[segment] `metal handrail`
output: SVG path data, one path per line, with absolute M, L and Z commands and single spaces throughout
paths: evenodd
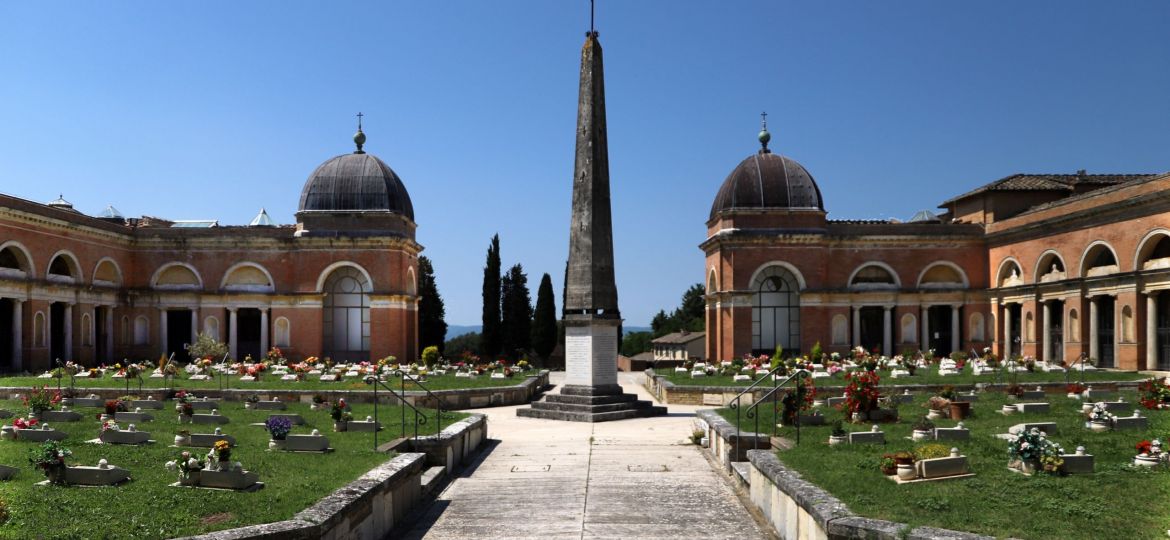
M 772 379 L 773 387 L 760 400 L 753 400 L 753 404 L 748 407 L 749 419 L 755 418 L 755 432 L 758 433 L 759 418 L 754 411 L 766 398 L 774 396 L 777 391 L 793 380 L 799 378 L 806 378 L 811 375 L 804 369 L 798 369 L 782 381 L 778 383 L 774 373 L 787 366 L 781 365 L 769 371 L 767 377 L 756 381 L 740 392 L 729 402 L 728 407 L 736 412 L 736 442 L 737 448 L 740 443 L 741 429 L 741 420 L 740 401 L 745 394 L 767 379 Z M 799 445 L 799 413 L 796 421 L 797 435 L 797 442 Z M 753 440 L 753 450 L 756 445 Z M 776 430 L 773 426 L 773 435 Z
M 759 433 L 759 418 L 756 410 L 761 403 L 767 402 L 768 398 L 772 398 L 771 402 L 775 402 L 775 395 L 777 391 L 781 389 L 790 381 L 797 381 L 794 385 L 797 392 L 800 393 L 800 387 L 796 386 L 801 380 L 809 378 L 811 375 L 807 370 L 799 369 L 782 382 L 775 386 L 758 400 L 754 401 L 752 405 L 748 407 L 745 412 L 749 419 L 755 419 L 754 433 Z M 800 413 L 798 408 L 794 421 L 794 425 L 797 435 L 797 445 L 800 441 Z M 773 435 L 776 435 L 775 423 L 773 425 Z
M 406 376 L 409 375 L 401 369 L 397 369 L 392 372 L 392 376 L 399 377 L 402 395 L 405 396 L 406 388 L 406 380 L 409 379 L 413 384 L 419 388 L 429 397 L 435 401 L 436 419 L 436 437 L 441 433 L 441 425 L 442 413 L 446 412 L 443 407 L 443 402 L 441 398 L 415 378 Z
M 414 438 L 418 439 L 418 426 L 426 424 L 426 416 L 417 408 L 405 400 L 405 391 L 401 394 L 394 391 L 391 387 L 387 385 L 375 375 L 369 375 L 364 380 L 365 383 L 373 386 L 374 394 L 374 417 L 375 425 L 373 430 L 374 438 L 374 450 L 376 451 L 378 447 L 378 386 L 381 386 L 387 390 L 405 406 L 401 410 L 401 424 L 405 430 L 406 423 L 405 418 L 406 408 L 410 408 L 414 413 Z

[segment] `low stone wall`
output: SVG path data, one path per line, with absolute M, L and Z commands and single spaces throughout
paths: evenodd
M 697 420 L 703 428 L 707 435 L 708 443 L 706 450 L 726 469 L 730 469 L 732 462 L 747 461 L 747 451 L 757 449 L 771 449 L 770 431 L 766 433 L 758 433 L 742 430 L 737 434 L 735 425 L 729 422 L 719 415 L 715 410 L 706 409 L 696 412 Z
M 798 473 L 784 466 L 771 450 L 753 450 L 746 453 L 750 463 L 750 500 L 780 537 L 786 539 L 850 539 L 971 540 L 993 540 L 993 537 L 930 527 L 911 527 L 907 524 L 867 518 L 854 514 L 842 502 L 812 483 L 803 480 Z
M 442 402 L 445 410 L 455 410 L 496 406 L 522 405 L 531 401 L 549 385 L 549 371 L 543 370 L 538 373 L 521 379 L 515 385 L 464 389 L 438 390 L 432 391 Z M 228 401 L 241 401 L 254 394 L 266 401 L 278 396 L 282 401 L 309 403 L 314 395 L 321 394 L 331 400 L 339 396 L 353 403 L 373 403 L 374 394 L 373 390 L 352 390 L 340 388 L 334 389 L 307 390 L 248 388 L 249 384 L 263 385 L 264 383 L 249 383 L 233 381 L 234 388 L 224 390 L 210 389 L 187 389 L 200 397 Z M 126 395 L 125 388 L 79 388 L 75 389 L 79 396 L 98 395 L 104 399 L 111 399 Z M 434 408 L 436 400 L 419 391 L 411 391 L 407 385 L 406 399 L 414 406 Z M 161 389 L 143 389 L 140 393 L 133 384 L 130 390 L 131 394 L 164 398 L 168 392 Z M 26 394 L 30 388 L 14 387 L 0 387 L 0 395 Z M 393 401 L 385 390 L 379 389 L 380 403 Z
M 662 375 L 655 374 L 653 369 L 646 369 L 645 374 L 645 387 L 660 403 L 667 404 L 704 405 L 720 407 L 729 405 L 732 400 L 745 387 L 694 385 L 677 385 Z M 897 387 L 897 393 L 907 390 L 914 394 L 927 395 L 938 391 L 948 384 L 899 384 L 902 379 L 886 380 L 883 388 Z M 1108 381 L 1086 382 L 1085 384 L 1101 391 L 1133 390 L 1141 383 L 1137 381 Z M 985 391 L 1005 391 L 1009 382 L 995 383 L 993 376 L 987 376 L 986 380 L 971 384 L 955 384 L 956 390 L 965 391 L 975 388 L 977 384 Z M 1021 383 L 1029 391 L 1039 385 L 1046 393 L 1064 395 L 1066 391 L 1066 384 L 1062 382 L 1049 382 L 1047 383 Z M 771 390 L 773 386 L 763 384 L 741 398 L 744 408 Z M 825 387 L 818 385 L 818 394 L 824 397 L 842 395 L 844 391 L 844 386 Z
M 337 490 L 286 521 L 231 529 L 190 537 L 189 540 L 347 539 L 370 540 L 390 537 L 396 526 L 410 521 L 405 518 L 425 500 L 421 482 L 424 472 L 430 466 L 445 465 L 448 473 L 456 466 L 469 460 L 481 447 L 487 436 L 487 420 L 485 415 L 474 415 L 444 428 L 440 435 L 405 441 L 411 452 L 402 454 L 371 470 L 358 479 Z

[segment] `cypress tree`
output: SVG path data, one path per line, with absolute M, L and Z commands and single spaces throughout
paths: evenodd
M 418 292 L 419 296 L 418 315 L 420 350 L 424 349 L 428 346 L 436 346 L 442 354 L 445 347 L 445 338 L 447 331 L 447 324 L 445 320 L 445 306 L 436 284 L 432 263 L 427 256 L 420 256 L 418 263 Z
M 524 352 L 530 349 L 531 343 L 531 330 L 532 312 L 530 292 L 527 286 L 527 278 L 520 264 L 515 264 L 502 280 L 502 322 L 503 352 L 512 358 L 516 358 Z
M 480 354 L 484 360 L 492 360 L 500 351 L 502 342 L 500 309 L 501 309 L 500 255 L 499 238 L 497 234 L 492 237 L 487 254 L 484 272 L 482 296 L 483 300 L 482 315 L 482 329 L 480 343 Z
M 549 274 L 544 273 L 538 289 L 537 299 L 532 327 L 532 335 L 531 342 L 536 355 L 542 360 L 546 360 L 555 349 L 557 342 L 557 321 L 555 307 L 555 297 Z

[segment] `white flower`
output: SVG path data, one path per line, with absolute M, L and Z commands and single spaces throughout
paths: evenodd
M 199 462 L 196 458 L 191 458 L 187 463 L 187 467 L 190 469 L 195 469 L 199 467 Z
M 177 469 L 177 465 L 175 461 L 169 461 L 165 463 L 166 470 L 167 469 L 171 471 L 175 471 Z

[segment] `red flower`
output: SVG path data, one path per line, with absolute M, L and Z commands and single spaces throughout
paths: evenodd
M 1151 451 L 1152 443 L 1148 440 L 1143 440 L 1136 444 L 1136 449 L 1139 454 L 1145 453 L 1147 454 Z

